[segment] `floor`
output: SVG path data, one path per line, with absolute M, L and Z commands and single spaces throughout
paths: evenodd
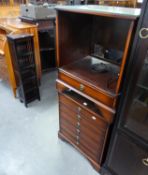
M 40 88 L 41 97 L 41 101 L 36 101 L 31 103 L 28 108 L 25 108 L 23 104 L 18 101 L 20 100 L 12 98 L 12 93 L 9 87 L 6 83 L 0 81 L 0 175 L 100 175 L 92 167 L 88 161 L 77 151 L 71 146 L 65 142 L 61 141 L 58 137 L 58 106 L 57 95 L 55 87 L 55 80 L 57 75 L 56 71 L 43 75 L 41 90 Z

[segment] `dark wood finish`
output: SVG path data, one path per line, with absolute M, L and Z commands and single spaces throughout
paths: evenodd
M 101 163 L 102 152 L 104 145 L 104 144 L 108 131 L 109 124 L 107 122 L 99 113 L 97 109 L 94 108 L 94 105 L 91 109 L 91 102 L 89 103 L 87 99 L 82 103 L 80 102 L 84 100 L 84 98 L 73 92 L 67 92 L 60 94 L 59 93 L 59 97 L 60 105 L 59 103 L 60 113 L 60 133 L 65 134 L 66 131 L 71 140 L 74 144 L 78 146 L 81 151 L 85 153 L 89 152 L 91 158 L 99 164 L 100 163 Z M 86 148 L 87 152 L 85 150 Z M 85 149 L 82 148 L 84 147 Z
M 110 133 L 111 125 L 113 125 L 114 117 L 117 107 L 118 98 L 120 95 L 121 85 L 123 78 L 125 66 L 128 61 L 127 58 L 130 53 L 130 47 L 134 34 L 134 28 L 136 25 L 136 17 L 129 15 L 120 15 L 115 12 L 114 13 L 96 12 L 93 8 L 93 10 L 76 9 L 72 6 L 71 8 L 63 6 L 57 10 L 56 26 L 57 56 L 57 63 L 60 68 L 59 68 L 57 84 L 57 89 L 59 93 L 59 104 L 60 124 L 59 137 L 67 141 L 75 147 L 88 158 L 94 167 L 99 170 L 105 156 L 105 148 L 107 148 L 107 139 Z M 120 62 L 114 59 L 109 58 L 105 53 L 111 50 L 120 53 Z M 102 48 L 103 56 L 94 57 L 95 45 L 100 45 Z M 93 68 L 101 63 L 108 69 L 101 73 Z
M 13 63 L 16 80 L 18 88 L 18 92 L 20 101 L 25 103 L 26 108 L 28 104 L 36 99 L 40 100 L 40 96 L 39 92 L 38 83 L 37 79 L 35 62 L 34 53 L 33 36 L 28 34 L 17 34 L 15 35 L 8 35 L 8 39 L 10 51 L 13 59 Z
M 132 54 L 127 69 L 126 74 L 126 81 L 124 82 L 123 95 L 121 99 L 120 108 L 118 112 L 116 123 L 112 137 L 110 146 L 106 160 L 101 171 L 101 175 L 129 175 L 133 174 L 140 175 L 146 175 L 148 171 L 148 114 L 148 104 L 146 99 L 148 99 L 148 85 L 147 81 L 148 73 L 148 37 L 143 38 L 142 39 L 140 35 L 141 29 L 146 28 L 147 30 L 148 24 L 148 1 L 144 1 L 141 17 L 140 17 L 136 33 L 132 50 Z M 148 36 L 147 32 L 143 32 L 142 35 Z
M 59 69 L 59 79 L 60 79 L 77 89 L 90 96 L 111 107 L 113 107 L 114 101 L 114 100 L 117 96 L 115 93 L 115 89 L 117 81 L 116 82 L 116 77 L 113 72 L 99 73 L 98 72 L 93 70 L 94 63 L 95 64 L 97 64 L 101 62 L 100 60 L 94 58 L 88 57 L 89 58 L 81 59 L 81 60 L 65 66 Z M 115 72 L 119 73 L 119 68 L 115 66 L 111 65 L 110 65 L 107 63 Z M 115 81 L 113 81 L 112 85 L 109 85 L 109 83 L 111 79 L 115 79 Z M 81 86 L 83 86 L 83 89 L 81 89 Z
M 91 98 L 85 94 L 83 93 L 81 93 L 75 89 L 71 86 L 69 86 L 63 82 L 59 80 L 55 81 L 58 83 L 56 85 L 59 92 L 61 92 L 66 91 L 70 89 L 74 92 L 75 92 L 80 95 L 81 95 L 81 99 L 82 99 L 88 103 L 89 103 L 89 107 L 91 106 L 90 110 L 96 111 L 97 108 L 97 112 L 101 114 L 100 115 L 104 117 L 105 119 L 109 124 L 112 123 L 114 114 L 115 114 L 115 110 L 109 107 L 98 101 Z M 84 102 L 80 101 L 79 105 L 81 102 L 81 104 Z
M 68 13 L 58 11 L 58 17 L 56 22 L 57 24 L 57 41 L 58 39 L 57 45 L 58 43 L 57 52 L 57 63 L 60 67 L 82 58 L 86 56 L 90 53 L 90 47 L 91 35 L 90 37 L 92 22 L 92 16 L 88 15 L 80 15 L 78 18 L 77 14 L 73 13 Z
M 98 170 L 100 169 L 100 165 L 93 160 L 92 158 L 92 154 L 89 153 L 88 150 L 81 145 L 79 146 L 76 145 L 74 140 L 66 133 L 68 132 L 66 132 L 63 134 L 62 132 L 58 132 L 60 133 L 58 134 L 59 138 L 63 139 L 63 140 L 68 142 L 73 146 L 81 153 L 87 158 L 95 169 Z

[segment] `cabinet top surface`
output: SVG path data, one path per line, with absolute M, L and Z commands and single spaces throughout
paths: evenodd
M 73 5 L 69 5 L 65 6 L 56 6 L 56 10 L 72 12 L 84 14 L 89 14 L 101 16 L 106 16 L 117 17 L 124 18 L 135 19 L 140 15 L 141 9 L 135 8 L 118 7 L 109 6 L 95 5 L 79 5 L 71 6 Z

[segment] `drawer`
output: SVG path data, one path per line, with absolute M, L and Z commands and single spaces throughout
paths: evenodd
M 78 114 L 75 112 L 74 112 L 64 105 L 65 104 L 60 103 L 60 117 L 62 114 L 62 116 L 64 115 L 67 120 L 75 126 L 76 126 L 78 121 L 79 122 L 82 124 L 86 125 L 88 129 L 89 129 L 97 133 L 98 134 L 103 134 L 107 132 L 105 131 L 109 128 L 106 126 L 108 126 L 105 122 L 100 120 L 96 117 L 96 120 L 95 120 L 91 118 L 96 116 L 92 116 L 89 121 L 89 119 L 86 118 L 90 118 L 88 116 L 84 116 L 80 114 Z
M 102 146 L 104 142 L 106 134 L 107 133 L 100 133 L 102 132 L 98 133 L 94 132 L 94 130 L 92 130 L 93 126 L 92 127 L 92 128 L 87 125 L 87 123 L 81 122 L 80 123 L 80 127 L 77 127 L 77 122 L 74 122 L 67 119 L 67 115 L 62 113 L 60 116 L 61 117 L 60 120 L 60 125 L 63 122 L 65 122 L 70 125 L 74 127 L 74 131 L 75 135 L 81 136 L 79 137 L 85 140 L 85 142 L 86 142 L 90 143 L 95 146 L 96 146 L 96 150 L 99 146 L 99 148 L 102 148 Z
M 77 104 L 78 105 L 81 107 L 84 107 L 85 109 L 93 111 L 93 113 L 97 114 L 99 116 L 108 123 L 112 123 L 114 115 L 115 115 L 115 111 L 114 109 L 107 106 L 97 101 L 95 101 L 89 100 L 89 97 L 87 97 L 83 94 L 81 94 L 77 93 L 77 91 L 63 82 L 59 80 L 55 81 L 57 82 L 56 84 L 58 91 L 60 94 L 64 94 L 64 97 L 65 95 L 67 99 L 71 99 L 70 100 L 66 100 L 66 99 L 61 97 L 59 98 L 60 102 L 62 100 L 64 104 L 66 104 L 70 106 L 72 105 L 72 108 L 76 109 L 74 110 L 78 110 Z M 70 90 L 71 88 L 71 92 Z M 85 105 L 86 104 L 88 105 Z M 74 107 L 75 106 L 77 107 Z
M 95 155 L 99 153 L 97 152 L 101 149 L 99 149 L 100 145 L 93 141 L 89 138 L 87 137 L 83 134 L 82 133 L 78 134 L 77 135 L 76 129 L 75 127 L 66 121 L 67 120 L 62 119 L 61 122 L 61 127 L 59 127 L 64 129 L 70 134 L 74 137 L 75 141 L 75 143 L 77 142 L 87 148 L 91 153 Z
M 76 94 L 72 92 L 67 92 L 69 93 L 59 93 L 59 101 L 62 105 L 63 104 L 69 109 L 77 114 L 78 114 L 82 115 L 85 119 L 90 120 L 88 121 L 94 124 L 94 125 L 98 125 L 102 128 L 106 128 L 109 123 L 109 121 L 101 115 L 99 110 L 95 107 L 96 106 L 87 100 L 83 98 L 83 99 L 81 102 L 79 99 L 82 98 L 80 95 L 79 98 L 78 100 L 78 97 L 76 99 L 77 94 Z M 73 96 L 71 95 L 72 93 L 73 95 Z M 111 118 L 110 121 L 112 120 Z M 75 96 L 75 99 L 74 97 Z
M 66 83 L 76 89 L 82 93 L 86 94 L 91 97 L 110 107 L 113 107 L 116 99 L 116 96 L 115 95 L 107 94 L 106 91 L 100 90 L 98 87 L 94 86 L 91 85 L 86 82 L 81 82 L 83 81 L 77 78 L 76 80 L 76 77 L 69 76 L 69 75 L 61 71 L 59 71 L 59 75 L 58 78 Z
M 115 141 L 113 145 L 114 145 L 112 149 L 112 153 L 109 157 L 109 168 L 115 172 L 116 174 L 125 175 L 147 175 L 148 173 L 148 150 L 139 145 L 135 144 L 131 138 L 120 133 L 117 133 L 115 137 Z
M 92 147 L 90 148 L 85 144 L 81 141 L 83 140 L 79 140 L 79 143 L 76 138 L 76 137 L 73 132 L 69 129 L 68 130 L 67 125 L 65 128 L 65 125 L 61 125 L 60 129 L 60 133 L 62 133 L 68 140 L 69 141 L 79 149 L 87 156 L 94 160 L 95 161 L 100 162 L 98 161 L 101 154 L 96 151 L 95 154 Z

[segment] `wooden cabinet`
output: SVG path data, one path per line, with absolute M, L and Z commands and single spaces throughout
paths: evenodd
M 21 21 L 32 24 L 36 24 L 38 29 L 39 43 L 40 51 L 41 63 L 42 71 L 47 71 L 51 68 L 55 68 L 56 67 L 55 52 L 55 17 L 51 17 L 47 19 L 33 19 L 25 17 L 20 17 Z
M 107 139 L 109 138 L 110 130 L 110 126 L 112 125 L 116 111 L 124 73 L 124 68 L 128 60 L 128 56 L 130 53 L 130 44 L 132 43 L 132 39 L 134 35 L 134 27 L 136 27 L 136 23 L 140 10 L 129 9 L 131 10 L 109 7 L 107 11 L 104 6 L 87 6 L 65 6 L 57 7 L 56 31 L 57 37 L 57 62 L 59 67 L 57 83 L 57 88 L 59 95 L 59 105 L 60 125 L 59 136 L 70 143 L 84 155 L 85 155 L 92 164 L 96 170 L 99 170 L 105 156 L 105 150 L 107 147 Z
M 130 62 L 127 68 L 126 74 L 126 80 L 124 84 L 123 93 L 121 100 L 119 113 L 117 115 L 117 119 L 113 134 L 111 143 L 107 158 L 103 166 L 102 171 L 102 175 L 129 175 L 133 174 L 140 175 L 146 175 L 148 172 L 148 83 L 147 79 L 148 75 L 148 30 L 148 2 L 145 1 L 142 9 L 142 13 L 139 21 L 137 30 L 132 51 Z

